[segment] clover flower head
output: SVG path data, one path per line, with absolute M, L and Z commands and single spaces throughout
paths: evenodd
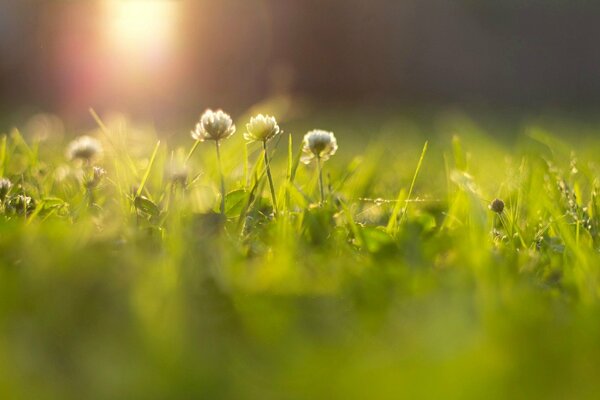
M 74 160 L 79 159 L 88 162 L 97 157 L 102 153 L 102 146 L 99 140 L 89 136 L 83 135 L 70 142 L 66 150 L 67 156 L 70 160 Z
M 167 165 L 165 172 L 166 176 L 169 181 L 175 185 L 180 185 L 184 187 L 186 186 L 187 181 L 189 174 L 189 169 L 186 164 L 180 163 L 172 162 Z
M 261 141 L 265 142 L 275 137 L 281 132 L 276 120 L 273 116 L 259 114 L 259 115 L 252 117 L 246 127 L 247 131 L 244 135 L 244 137 L 248 142 Z
M 492 212 L 497 213 L 499 214 L 503 212 L 505 205 L 505 204 L 502 200 L 497 198 L 498 199 L 495 199 L 490 203 L 489 208 Z
M 305 135 L 303 141 L 303 151 L 302 162 L 306 164 L 310 163 L 314 158 L 318 158 L 324 161 L 329 159 L 329 157 L 335 154 L 338 148 L 337 141 L 333 132 L 330 132 L 322 130 L 312 130 Z
M 98 166 L 94 166 L 91 178 L 85 183 L 88 188 L 92 189 L 98 186 L 103 178 L 106 174 L 106 170 L 103 168 Z
M 103 168 L 98 166 L 94 166 L 93 169 L 93 173 L 94 179 L 101 179 L 105 174 L 106 176 L 106 170 Z
M 235 133 L 236 128 L 231 117 L 226 113 L 221 110 L 214 111 L 208 108 L 201 117 L 194 131 L 191 132 L 192 138 L 201 141 L 212 140 L 217 141 L 229 138 L 229 137 Z
M 20 194 L 10 198 L 7 205 L 8 210 L 14 213 L 22 214 L 26 214 L 28 211 L 32 211 L 35 207 L 35 203 L 32 198 L 26 195 Z
M 8 194 L 13 185 L 12 186 L 12 182 L 9 179 L 5 178 L 1 178 L 0 181 L 0 200 L 4 200 Z

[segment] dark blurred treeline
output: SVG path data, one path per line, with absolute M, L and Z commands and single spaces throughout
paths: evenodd
M 87 112 L 87 107 L 108 108 L 157 117 L 193 113 L 211 104 L 238 110 L 274 93 L 286 92 L 330 101 L 359 102 L 381 99 L 422 102 L 476 102 L 522 106 L 554 105 L 579 106 L 598 103 L 600 99 L 600 1 L 507 0 L 263 0 L 174 0 L 183 11 L 177 23 L 181 35 L 168 69 L 151 75 L 143 65 L 139 72 L 127 71 L 146 79 L 134 90 L 118 78 L 121 62 L 97 47 L 99 1 L 35 0 L 4 1 L 0 2 L 0 106 L 3 111 L 40 110 L 62 113 L 74 118 Z

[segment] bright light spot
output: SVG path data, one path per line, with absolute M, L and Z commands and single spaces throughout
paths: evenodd
M 177 35 L 176 29 L 178 25 L 179 14 L 181 3 L 175 0 L 105 0 L 105 21 L 103 27 L 109 48 L 123 56 L 134 57 L 141 57 L 145 61 L 157 61 L 167 56 L 176 43 Z

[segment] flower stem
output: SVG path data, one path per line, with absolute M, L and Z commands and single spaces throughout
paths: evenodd
M 245 143 L 243 146 L 243 152 L 244 162 L 243 166 L 244 178 L 244 182 L 245 188 L 247 191 L 250 185 L 249 167 L 248 154 L 248 145 Z
M 319 184 L 320 194 L 321 204 L 325 203 L 324 202 L 324 189 L 322 176 L 322 172 L 321 157 L 317 155 L 317 164 L 319 179 Z
M 225 184 L 222 165 L 220 153 L 220 143 L 217 139 L 215 142 L 216 146 L 216 150 L 219 170 L 221 187 L 221 203 L 220 210 L 222 215 L 225 215 Z
M 88 197 L 89 208 L 93 207 L 94 201 L 94 196 L 93 189 L 91 181 L 94 179 L 93 174 L 93 170 L 89 159 L 85 161 L 83 168 L 84 176 L 84 186 L 87 199 Z
M 265 139 L 263 142 L 264 155 L 264 159 L 266 171 L 269 183 L 274 211 L 275 216 L 277 216 L 278 212 L 278 210 L 275 190 L 271 173 L 269 159 L 268 160 L 267 142 Z

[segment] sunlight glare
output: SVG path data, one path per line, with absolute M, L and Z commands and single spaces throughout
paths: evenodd
M 105 21 L 104 27 L 109 46 L 113 51 L 131 56 L 139 56 L 145 59 L 147 58 L 164 57 L 176 43 L 176 31 L 179 16 L 180 2 L 173 0 L 106 0 Z

